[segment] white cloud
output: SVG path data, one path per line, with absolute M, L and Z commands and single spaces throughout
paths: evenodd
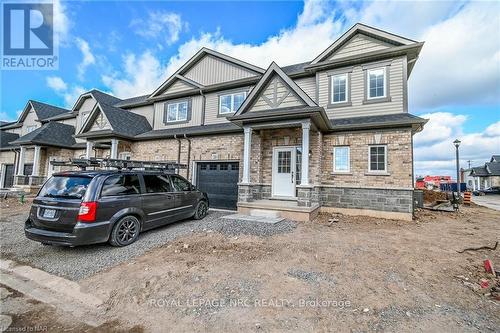
M 490 125 L 482 132 L 464 134 L 463 128 L 465 125 L 466 117 L 463 115 L 457 115 L 447 112 L 439 112 L 425 115 L 422 116 L 430 120 L 425 126 L 423 131 L 415 135 L 414 140 L 414 145 L 415 171 L 416 175 L 438 174 L 447 175 L 454 175 L 456 170 L 455 161 L 455 147 L 452 142 L 457 138 L 461 141 L 460 148 L 460 163 L 461 167 L 466 168 L 470 159 L 473 166 L 481 165 L 489 159 L 491 155 L 500 152 L 500 121 Z
M 149 12 L 147 19 L 135 19 L 130 22 L 130 27 L 133 28 L 135 33 L 143 37 L 152 39 L 162 37 L 167 45 L 170 45 L 174 43 L 179 39 L 179 35 L 186 25 L 182 20 L 180 15 L 175 13 L 163 11 L 157 11 L 153 12 Z
M 51 88 L 57 92 L 61 92 L 67 90 L 67 85 L 62 79 L 62 78 L 55 76 L 50 76 L 46 78 L 47 85 Z
M 65 103 L 65 107 L 69 109 L 71 109 L 76 101 L 80 95 L 87 91 L 87 90 L 80 86 L 74 86 L 66 91 L 66 92 L 61 95 L 63 96 Z
M 76 38 L 76 43 L 78 47 L 82 54 L 82 61 L 77 65 L 78 77 L 82 80 L 83 80 L 87 67 L 93 64 L 95 64 L 95 58 L 90 49 L 88 42 L 80 38 Z
M 66 7 L 60 0 L 53 0 L 53 27 L 56 34 L 56 39 L 62 46 L 67 45 L 67 43 L 71 26 L 71 22 L 68 17 Z
M 129 54 L 124 57 L 122 70 L 124 74 L 121 71 L 119 76 L 117 73 L 110 75 L 104 75 L 101 77 L 104 84 L 109 87 L 113 95 L 124 98 L 150 93 L 159 85 L 165 76 L 165 68 L 162 68 L 158 60 L 154 57 L 150 51 L 146 51 L 142 55 L 138 56 L 134 54 Z

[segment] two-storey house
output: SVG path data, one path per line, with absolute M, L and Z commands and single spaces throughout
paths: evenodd
M 72 157 L 103 157 L 180 162 L 189 166 L 180 173 L 208 193 L 212 207 L 234 209 L 247 214 L 255 210 L 270 210 L 294 219 L 309 220 L 321 210 L 411 219 L 413 208 L 413 135 L 422 129 L 427 120 L 408 114 L 408 80 L 423 44 L 412 40 L 357 23 L 324 51 L 311 61 L 283 67 L 273 62 L 265 69 L 208 49 L 203 48 L 150 94 L 122 100 L 94 89 L 80 96 L 72 109 L 45 117 L 39 116 L 32 101 L 26 107 L 38 115 L 37 128 L 27 133 L 27 116 L 24 112 L 16 123 L 2 126 L 2 185 L 10 184 L 13 173 L 16 184 L 34 185 L 54 171 L 49 160 Z M 3 136 L 8 134 L 13 140 L 5 144 Z

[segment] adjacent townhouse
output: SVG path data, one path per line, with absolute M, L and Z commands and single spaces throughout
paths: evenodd
M 413 135 L 422 129 L 426 120 L 408 113 L 408 81 L 423 44 L 391 33 L 361 24 L 356 24 L 313 60 L 283 67 L 273 62 L 265 69 L 206 48 L 201 49 L 151 94 L 123 99 L 95 90 L 82 94 L 70 111 L 30 100 L 17 122 L 1 125 L 2 139 L 1 146 L 2 186 L 35 187 L 56 170 L 49 164 L 50 160 L 84 157 L 100 157 L 179 162 L 189 166 L 179 172 L 209 194 L 212 207 L 238 210 L 243 213 L 261 210 L 275 211 L 283 216 L 301 220 L 310 220 L 321 210 L 407 219 L 411 219 L 413 208 Z
M 467 188 L 474 190 L 483 190 L 487 189 L 491 187 L 500 187 L 500 155 L 493 155 L 490 160 L 482 166 L 476 167 L 471 168 L 468 173 L 468 177 Z

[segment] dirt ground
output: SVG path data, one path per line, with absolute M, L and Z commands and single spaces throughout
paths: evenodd
M 315 222 L 300 223 L 294 232 L 266 238 L 251 236 L 225 237 L 216 233 L 204 233 L 184 238 L 80 282 L 84 289 L 106 300 L 107 315 L 121 319 L 122 323 L 131 327 L 138 325 L 146 331 L 254 331 L 258 332 L 287 331 L 307 332 L 316 331 L 374 331 L 479 332 L 498 331 L 500 324 L 500 302 L 488 294 L 498 281 L 484 272 L 483 260 L 489 258 L 500 267 L 500 246 L 494 251 L 489 250 L 457 252 L 467 247 L 493 246 L 500 236 L 500 213 L 486 208 L 476 206 L 463 208 L 459 213 L 420 211 L 414 223 L 362 217 L 337 216 L 339 222 L 329 223 L 331 216 L 322 214 Z M 488 279 L 490 287 L 483 290 L 478 284 L 482 278 Z

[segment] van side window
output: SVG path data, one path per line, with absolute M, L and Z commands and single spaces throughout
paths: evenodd
M 147 193 L 156 193 L 171 192 L 173 191 L 172 187 L 168 178 L 168 176 L 160 175 L 148 175 L 144 174 L 143 176 L 145 184 L 146 192 Z
M 140 194 L 140 185 L 139 180 L 137 175 L 116 175 L 107 178 L 104 183 L 101 193 L 102 197 L 125 195 Z
M 184 191 L 188 191 L 191 190 L 191 186 L 189 182 L 177 176 L 171 176 L 172 182 L 175 190 L 180 192 Z

